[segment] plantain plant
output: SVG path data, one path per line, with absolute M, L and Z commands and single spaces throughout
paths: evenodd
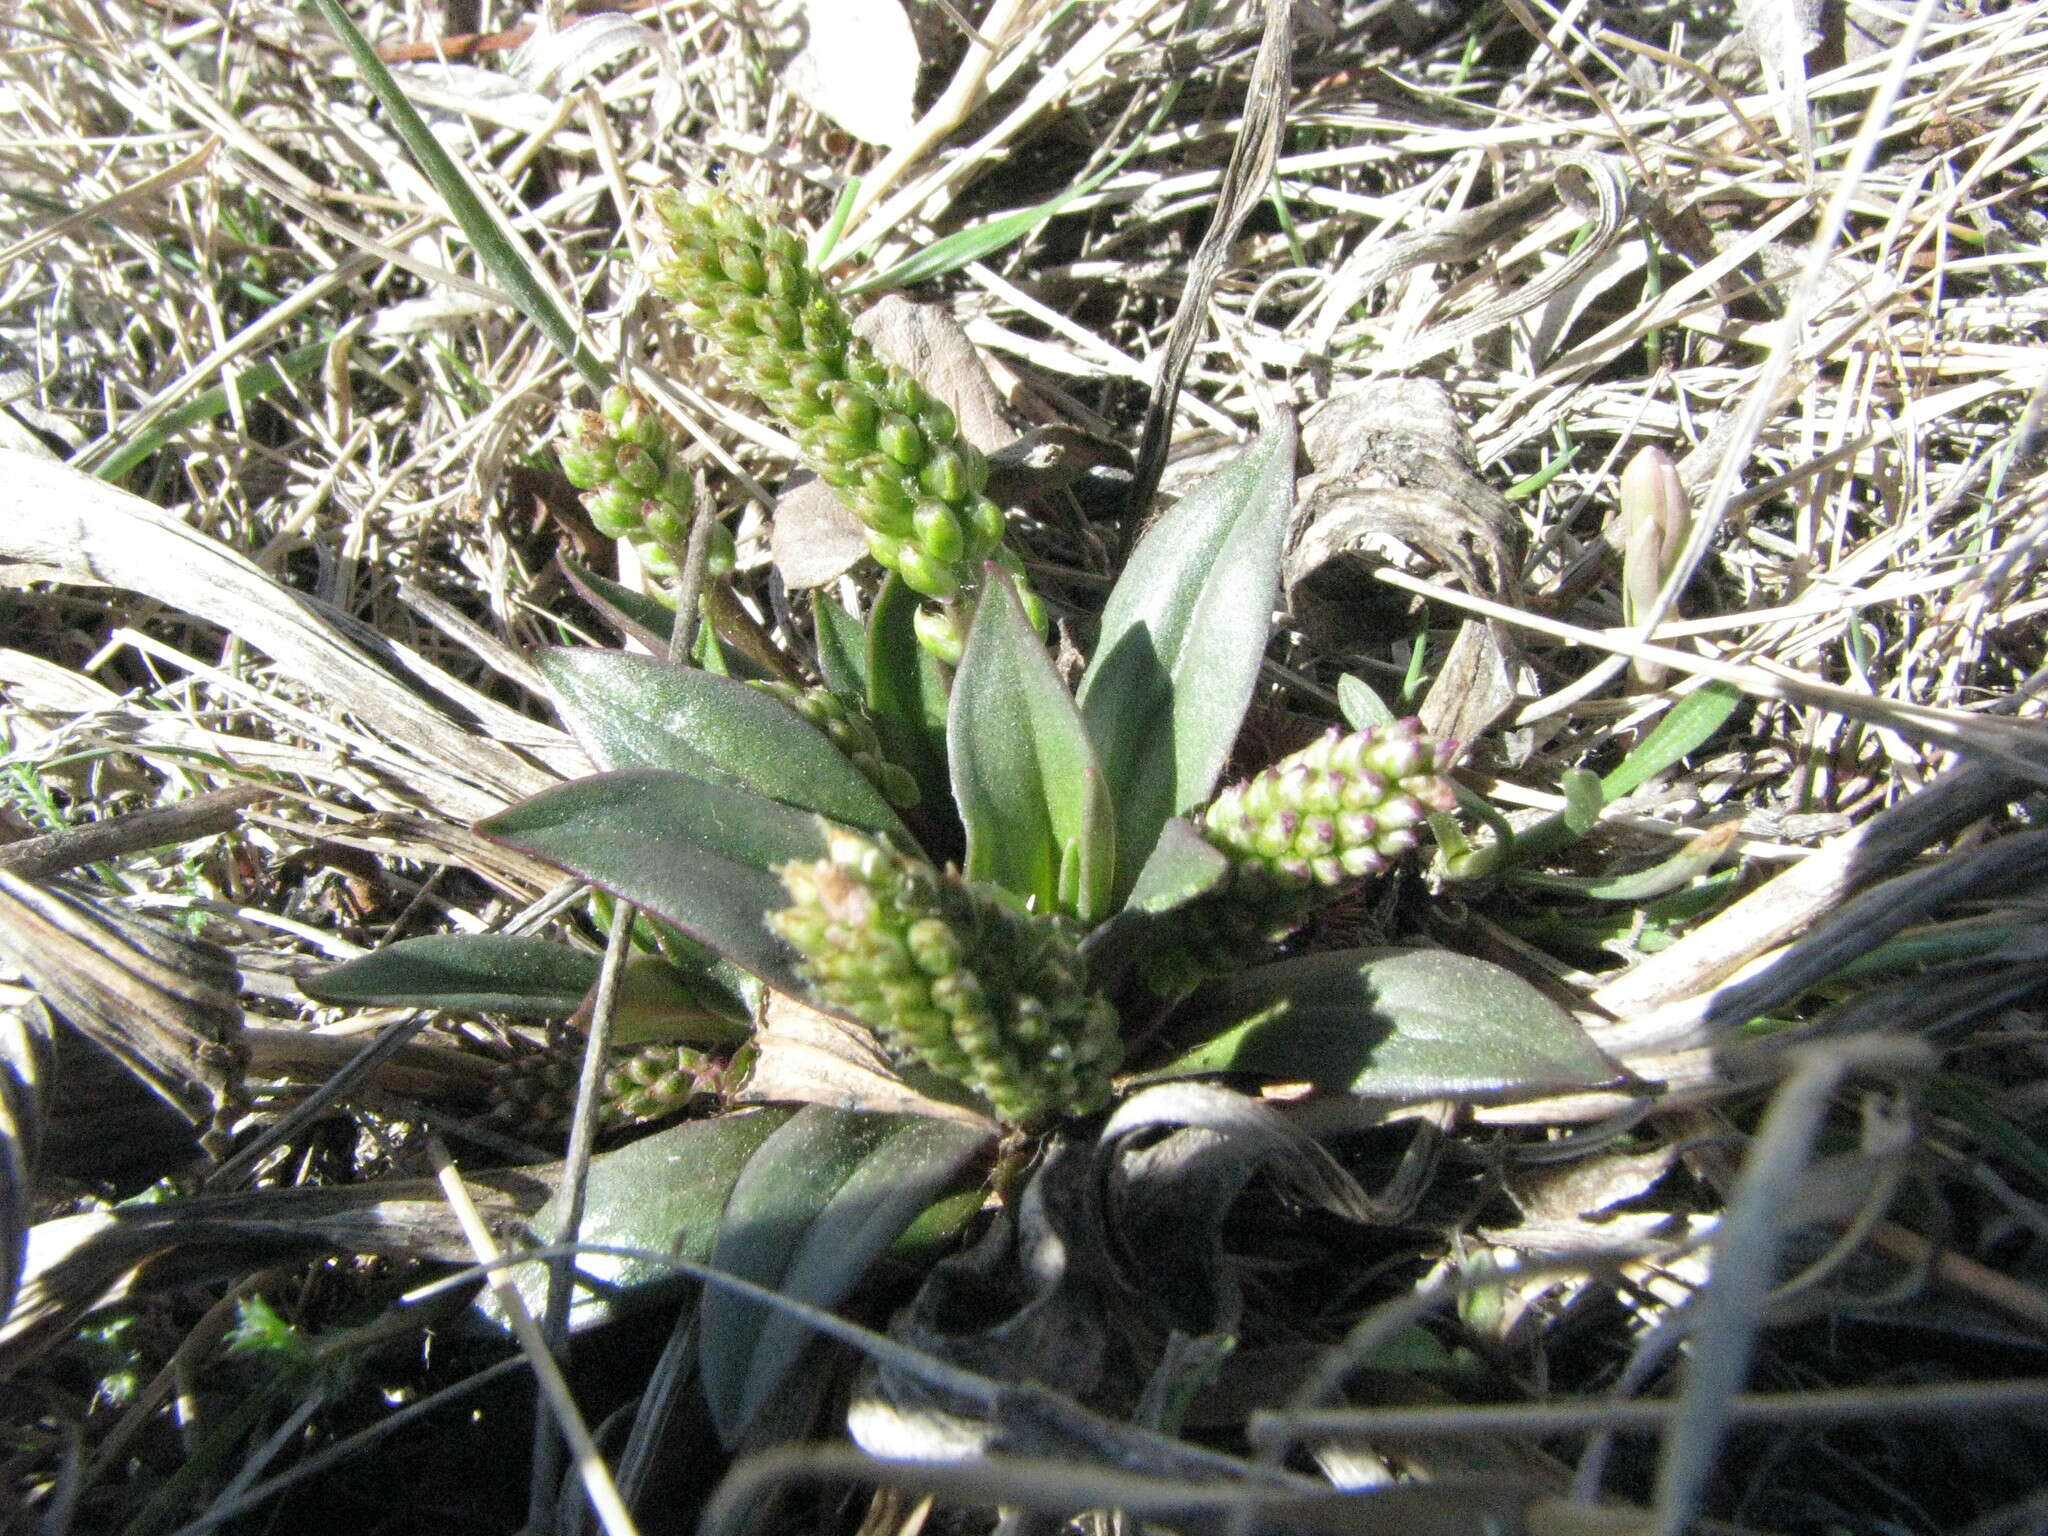
M 858 614 L 814 593 L 808 657 L 726 647 L 707 625 L 682 663 L 662 654 L 558 647 L 536 658 L 561 716 L 602 772 L 548 790 L 479 823 L 483 835 L 590 883 L 601 923 L 629 904 L 637 943 L 614 1007 L 615 1060 L 598 1078 L 601 1127 L 689 1116 L 592 1164 L 587 1212 L 539 1211 L 535 1231 L 701 1261 L 822 1307 L 842 1300 L 891 1244 L 958 1227 L 981 1201 L 975 1181 L 998 1134 L 1019 1149 L 1161 1077 L 1275 1077 L 1392 1101 L 1548 1093 L 1614 1081 L 1618 1071 L 1555 1004 L 1499 966 L 1443 951 L 1361 948 L 1272 957 L 1325 904 L 1385 875 L 1455 808 L 1451 744 L 1381 712 L 1225 785 L 1270 636 L 1294 481 L 1295 431 L 1284 415 L 1153 523 L 1125 563 L 1096 620 L 1093 651 L 1071 690 L 1047 648 L 1044 619 L 973 451 L 929 389 L 868 350 L 794 238 L 724 195 L 656 202 L 667 244 L 656 281 L 860 519 L 883 574 Z M 599 963 L 587 950 L 527 937 L 460 935 L 402 941 L 307 984 L 332 1003 L 425 1005 L 557 1019 L 588 1014 Z M 698 508 L 671 435 L 637 398 L 616 390 L 568 421 L 561 458 L 603 532 L 674 553 Z M 704 1390 L 722 1437 L 736 1445 L 801 1353 L 801 1325 L 713 1289 L 702 1300 Z M 792 1016 L 782 997 L 873 1048 L 898 1081 L 759 1082 Z M 569 1102 L 570 1070 L 543 1055 L 507 1066 L 491 1117 L 499 1130 L 556 1133 Z M 676 616 L 591 577 L 585 591 L 657 651 Z M 630 1261 L 575 1314 L 592 1321 L 664 1268 Z M 739 1099 L 826 1100 L 728 1113 Z
M 1043 617 L 985 488 L 986 465 L 930 391 L 863 343 L 796 239 L 726 194 L 659 196 L 659 290 L 798 440 L 807 459 L 861 520 L 885 578 L 858 617 L 822 595 L 813 604 L 818 680 L 751 678 L 707 636 L 698 668 L 625 652 L 560 648 L 539 658 L 562 716 L 605 772 L 548 791 L 483 822 L 480 831 L 633 905 L 688 1003 L 638 1011 L 637 1035 L 728 1047 L 760 1017 L 764 991 L 781 992 L 869 1031 L 900 1068 L 955 1093 L 1013 1131 L 1033 1131 L 1110 1103 L 1120 1067 L 1170 1064 L 1127 1061 L 1127 1020 L 1150 1031 L 1203 985 L 1256 967 L 1323 904 L 1386 872 L 1457 799 L 1445 775 L 1457 749 L 1404 719 L 1328 736 L 1240 782 L 1217 788 L 1255 689 L 1270 628 L 1293 480 L 1294 430 L 1283 418 L 1158 520 L 1135 549 L 1103 607 L 1093 656 L 1070 693 L 1042 640 Z M 675 548 L 693 503 L 672 436 L 638 399 L 614 388 L 597 411 L 572 416 L 561 458 L 603 532 Z M 1483 1039 L 1462 1058 L 1490 1090 L 1532 1073 L 1547 1086 L 1606 1074 L 1565 1031 L 1560 1059 L 1509 1061 Z M 394 998 L 410 954 L 403 947 L 330 974 L 317 990 L 336 999 Z M 532 941 L 466 940 L 466 964 L 530 968 Z M 676 1104 L 638 1079 L 677 1077 L 672 1063 L 613 1073 L 640 1105 Z M 1347 973 L 1362 1000 L 1372 953 L 1317 967 L 1318 986 Z M 1519 982 L 1489 967 L 1483 982 L 1529 1012 Z M 1188 1057 L 1190 1070 L 1230 1069 L 1212 1047 Z M 1311 1041 L 1298 1075 L 1328 1075 Z M 1260 991 L 1248 990 L 1270 1021 L 1288 1012 Z M 711 1080 L 693 1057 L 691 1090 Z M 1244 1020 L 1212 1019 L 1222 1037 Z

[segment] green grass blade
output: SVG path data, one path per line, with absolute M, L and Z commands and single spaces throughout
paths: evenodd
M 459 164 L 442 148 L 379 56 L 336 0 L 314 1 L 347 49 L 363 78 L 389 115 L 392 128 L 447 205 L 448 212 L 523 313 L 596 390 L 612 383 L 611 371 L 584 344 L 570 315 L 566 312 L 524 244 L 499 213 L 487 203 Z
M 247 368 L 232 376 L 231 381 L 207 390 L 157 420 L 151 427 L 123 444 L 93 471 L 96 478 L 119 485 L 129 473 L 183 431 L 227 412 L 232 397 L 248 401 L 276 391 L 319 370 L 331 345 L 324 339 Z
M 1726 683 L 1709 683 L 1673 705 L 1647 738 L 1600 782 L 1607 802 L 1618 800 L 1706 743 L 1726 722 L 1743 700 L 1742 694 Z
M 1022 239 L 1062 212 L 1075 200 L 1096 190 L 1125 166 L 1149 142 L 1150 136 L 1178 97 L 1177 81 L 1164 95 L 1145 126 L 1121 152 L 1095 174 L 1039 204 L 996 216 L 943 238 L 882 272 L 848 285 L 847 294 L 903 288 L 941 276 L 993 254 Z M 828 231 L 836 241 L 837 226 Z

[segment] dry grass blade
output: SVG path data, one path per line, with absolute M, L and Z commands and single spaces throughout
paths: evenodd
M 232 959 L 215 945 L 118 914 L 80 897 L 40 887 L 0 869 L 0 956 L 23 972 L 52 1009 L 114 1053 L 204 1133 L 204 1144 L 217 1153 L 226 1147 L 229 1128 L 244 1106 L 241 990 Z
M 626 959 L 637 911 L 623 902 L 616 908 L 595 994 L 582 1058 L 564 1168 L 557 1243 L 574 1245 L 581 1231 L 589 1171 L 601 1107 L 600 1097 Z M 542 1534 L 551 1528 L 557 1500 L 558 1450 L 562 1443 L 554 1425 L 538 1421 L 529 1496 L 529 1526 Z M 566 1346 L 574 1264 L 565 1257 L 550 1264 L 539 1337 L 552 1356 Z M 572 1450 L 582 1453 L 572 1436 L 567 1436 Z M 609 1497 L 623 1509 L 615 1488 Z M 479 1258 L 488 1262 L 490 1255 L 479 1250 Z
M 513 1326 L 526 1360 L 541 1385 L 545 1400 L 572 1452 L 579 1476 L 606 1536 L 631 1536 L 637 1529 L 540 1328 L 506 1269 L 492 1268 L 491 1290 Z M 495 1237 L 474 1204 L 450 1156 L 437 1142 L 432 1149 L 439 1183 L 478 1262 L 494 1266 L 501 1256 Z
M 48 1087 L 51 1045 L 33 1025 L 25 1009 L 0 1010 L 0 1319 L 10 1312 L 21 1278 L 33 1216 L 31 1195 L 43 1125 L 43 1097 Z
M 1807 1048 L 1806 1059 L 1776 1098 L 1748 1153 L 1741 1178 L 1716 1234 L 1714 1276 L 1692 1321 L 1693 1346 L 1681 1402 L 1658 1473 L 1656 1536 L 1680 1536 L 1694 1526 L 1739 1393 L 1747 1377 L 1774 1282 L 1787 1211 L 1791 1210 L 1818 1130 L 1844 1077 L 1854 1071 L 1913 1077 L 1932 1065 L 1931 1051 L 1919 1042 L 1880 1037 Z
M 1248 216 L 1267 194 L 1287 120 L 1292 73 L 1293 7 L 1284 0 L 1266 0 L 1264 28 L 1246 94 L 1243 115 L 1218 192 L 1211 222 L 1188 268 L 1175 317 L 1160 355 L 1136 455 L 1133 481 L 1125 511 L 1125 547 L 1130 546 L 1163 474 L 1184 378 L 1199 338 L 1207 327 L 1210 296 L 1226 267 L 1231 248 Z
M 364 628 L 321 609 L 230 551 L 139 498 L 28 455 L 0 450 L 0 581 L 13 585 L 45 580 L 136 591 L 248 639 L 323 698 L 343 707 L 374 734 L 336 728 L 334 736 L 432 809 L 466 820 L 551 783 L 553 775 L 506 743 L 522 742 L 566 768 L 578 759 L 567 739 L 511 712 Z M 456 717 L 468 713 L 493 729 L 487 737 Z M 413 691 L 415 686 L 440 692 L 439 704 Z

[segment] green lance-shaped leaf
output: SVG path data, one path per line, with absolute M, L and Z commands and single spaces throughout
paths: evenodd
M 602 774 L 555 787 L 479 823 L 481 833 L 582 877 L 680 929 L 780 990 L 801 996 L 805 985 L 793 968 L 792 957 L 767 926 L 766 915 L 786 903 L 775 868 L 824 855 L 826 822 L 750 791 L 664 770 L 641 769 Z
M 548 940 L 496 934 L 426 936 L 401 941 L 301 981 L 302 990 L 321 1002 L 358 1007 L 411 1006 L 458 1012 L 493 1012 L 540 1019 L 573 1015 L 598 979 L 599 957 Z
M 716 1267 L 818 1307 L 831 1308 L 845 1298 L 895 1239 L 948 1187 L 989 1140 L 986 1131 L 920 1116 L 853 1112 L 811 1104 L 774 1132 L 750 1159 L 732 1189 L 710 1261 Z M 723 1441 L 734 1445 L 751 1419 L 785 1381 L 813 1334 L 801 1322 L 728 1291 L 707 1286 L 700 1303 L 700 1357 L 706 1400 Z
M 662 658 L 586 648 L 550 648 L 537 657 L 566 724 L 601 766 L 609 769 L 664 768 L 754 792 L 790 806 L 891 836 L 903 836 L 902 825 L 878 788 L 824 732 L 790 708 L 787 700 L 732 678 L 672 665 Z
M 993 581 L 978 608 L 952 691 L 948 735 L 953 791 L 967 834 L 966 876 L 999 885 L 1030 901 L 1038 912 L 1062 911 L 1091 926 L 1109 915 L 1115 864 L 1115 829 L 1105 781 L 1081 716 L 1006 578 Z
M 593 1246 L 634 1250 L 638 1256 L 590 1253 L 577 1259 L 578 1271 L 601 1284 L 599 1289 L 577 1286 L 569 1320 L 574 1331 L 592 1327 L 674 1291 L 675 1271 L 663 1261 L 668 1253 L 701 1263 L 709 1260 L 718 1236 L 721 1219 L 737 1179 L 760 1146 L 798 1111 L 784 1107 L 768 1107 L 686 1122 L 597 1156 L 591 1164 L 579 1232 L 580 1241 Z M 543 1310 L 547 1281 L 545 1265 L 519 1265 L 514 1274 L 523 1299 L 536 1314 Z M 528 1225 L 543 1242 L 555 1240 L 561 1232 L 562 1199 L 558 1196 L 539 1208 Z M 493 1312 L 487 1293 L 483 1309 Z
M 1489 962 L 1440 950 L 1363 949 L 1320 953 L 1255 968 L 1198 995 L 1184 1018 L 1189 1028 L 1220 1031 L 1160 1074 L 1169 1078 L 1215 1072 L 1244 1072 L 1393 1100 L 1449 1098 L 1495 1100 L 1598 1087 L 1626 1077 L 1562 1009 L 1516 975 Z
M 800 971 L 818 1000 L 871 1026 L 885 1047 L 981 1094 L 1005 1122 L 1027 1126 L 1091 1111 L 1108 1101 L 1110 1076 L 1120 1057 L 1116 1015 L 1105 1000 L 1086 991 L 1076 949 L 1059 919 L 1022 912 L 996 890 L 941 873 L 920 860 L 892 853 L 855 832 L 832 829 L 825 859 L 791 862 L 781 870 L 789 901 L 769 922 L 800 956 Z
M 1292 499 L 1295 433 L 1285 420 L 1186 496 L 1142 538 L 1105 606 L 1098 646 L 1079 690 L 1079 705 L 1106 773 L 1118 820 L 1119 896 L 1127 894 L 1167 819 L 1201 804 L 1209 795 L 1228 757 L 1256 682 L 1277 600 L 1280 555 Z

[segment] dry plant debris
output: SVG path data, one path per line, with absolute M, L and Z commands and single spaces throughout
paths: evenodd
M 928 1508 L 1123 1509 L 1177 1528 L 1656 1530 L 2030 1531 L 2048 1500 L 2048 1114 L 2039 974 L 2048 481 L 2048 7 L 2022 0 L 1597 3 L 1302 0 L 1271 187 L 1222 263 L 1170 426 L 1169 498 L 1283 406 L 1306 428 L 1290 591 L 1238 763 L 1253 772 L 1332 725 L 1357 686 L 1473 733 L 1459 780 L 1500 814 L 1446 827 L 1429 885 L 1327 912 L 1303 947 L 1420 939 L 1516 969 L 1631 1072 L 1594 1092 L 1400 1107 L 1273 1090 L 1258 1159 L 1214 1157 L 1226 1112 L 1205 1100 L 1070 1148 L 1069 1173 L 999 1167 L 1002 1195 L 1042 1194 L 947 1262 L 961 1317 L 917 1316 L 916 1353 L 840 1323 L 884 1383 L 918 1382 L 991 1463 L 906 1469 L 831 1444 L 745 1460 L 706 1518 L 913 1532 Z M 590 1143 L 534 1146 L 482 1112 L 494 1082 L 558 1040 L 512 997 L 444 1014 L 315 1005 L 298 981 L 422 934 L 553 934 L 599 956 L 583 890 L 470 824 L 590 765 L 552 716 L 533 647 L 615 642 L 580 567 L 656 587 L 587 522 L 547 446 L 560 408 L 596 401 L 462 233 L 318 11 L 264 0 L 16 0 L 0 30 L 0 1076 L 0 1276 L 6 1530 L 224 1530 L 345 1509 L 380 1529 L 576 1529 L 586 1496 L 612 1529 L 687 1527 L 722 1451 L 676 1374 L 675 1306 L 589 1334 L 551 1401 L 622 1419 L 562 1480 L 527 1436 L 532 1388 L 458 1293 L 414 1291 L 579 1189 Z M 814 645 L 797 586 L 862 596 L 865 568 L 771 542 L 793 452 L 652 299 L 643 208 L 654 190 L 719 180 L 819 233 L 842 291 L 915 298 L 1026 486 L 1012 532 L 1077 661 L 1125 544 L 1122 467 L 1241 127 L 1266 8 L 1239 0 L 871 0 L 753 5 L 694 0 L 518 11 L 470 0 L 347 6 L 486 203 L 503 211 L 592 353 L 660 405 L 739 545 L 711 618 L 729 644 L 784 666 Z M 41 952 L 53 913 L 102 940 L 100 993 L 178 1009 L 139 957 L 183 953 L 210 985 L 210 1071 L 152 1098 L 50 974 L 89 961 Z M 1090 1399 L 989 1382 L 1016 1335 L 1076 1326 L 1063 1234 L 1121 1308 L 1215 1331 L 1094 1362 Z M 769 1022 L 776 1093 L 917 1109 L 864 1044 Z M 1171 1301 L 1158 1180 L 1190 1201 L 1226 1270 Z M 1633 539 L 1618 498 L 1624 467 L 1652 447 L 1676 466 L 1663 540 Z M 830 1438 L 836 1377 L 819 1369 L 742 1448 Z M 848 1310 L 879 1326 L 937 1250 L 891 1260 Z M 486 1209 L 456 1217 L 432 1182 L 446 1136 Z M 198 1196 L 174 1222 L 117 1199 Z M 1354 462 L 1358 411 L 1395 447 Z M 624 1219 L 594 1187 L 586 1241 Z M 218 793 L 262 786 L 221 833 Z

